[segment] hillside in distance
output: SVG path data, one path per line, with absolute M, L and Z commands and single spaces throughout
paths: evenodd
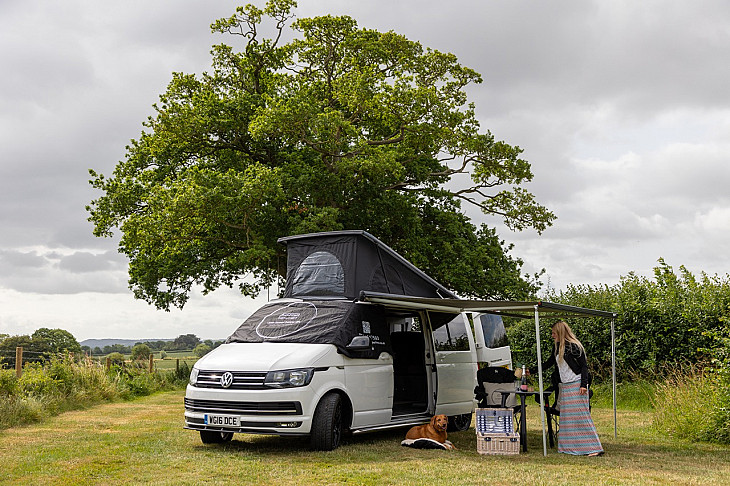
M 120 344 L 126 346 L 133 346 L 138 343 L 143 342 L 170 341 L 174 341 L 174 338 L 160 339 L 139 339 L 135 340 L 131 339 L 115 339 L 110 338 L 106 339 L 88 339 L 84 340 L 79 343 L 82 346 L 87 346 L 93 349 L 96 347 L 102 348 L 102 349 L 106 346 L 111 346 L 115 344 Z

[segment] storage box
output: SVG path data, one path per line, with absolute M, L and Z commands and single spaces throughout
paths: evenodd
M 484 455 L 514 455 L 519 454 L 520 446 L 520 438 L 518 433 L 502 433 L 500 434 L 486 433 L 487 434 L 477 433 L 477 453 Z
M 512 409 L 494 408 L 478 408 L 475 413 L 476 417 L 476 424 L 475 429 L 478 434 L 505 434 L 514 433 L 514 422 Z

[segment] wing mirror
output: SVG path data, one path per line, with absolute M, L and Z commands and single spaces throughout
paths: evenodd
M 359 351 L 370 350 L 372 347 L 372 342 L 370 336 L 359 335 L 361 336 L 355 336 L 347 346 L 346 345 L 347 349 L 355 351 Z

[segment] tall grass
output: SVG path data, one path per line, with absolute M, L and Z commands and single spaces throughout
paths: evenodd
M 668 375 L 663 382 L 657 383 L 653 404 L 654 410 L 653 427 L 663 434 L 692 441 L 699 441 L 728 443 L 727 421 L 723 417 L 722 397 L 727 391 L 717 375 L 709 371 L 681 369 Z
M 189 367 L 183 363 L 178 370 L 170 370 L 149 372 L 144 365 L 127 364 L 120 366 L 112 366 L 108 371 L 103 364 L 89 360 L 74 361 L 69 357 L 56 357 L 45 363 L 29 363 L 24 366 L 21 378 L 17 378 L 14 370 L 0 368 L 0 429 L 42 421 L 46 418 L 68 410 L 85 408 L 98 403 L 132 398 L 147 395 L 162 390 L 170 390 L 183 387 L 189 375 Z

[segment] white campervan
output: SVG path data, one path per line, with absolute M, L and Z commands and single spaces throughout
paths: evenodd
M 426 423 L 434 413 L 449 415 L 452 430 L 466 430 L 471 423 L 478 361 L 511 368 L 511 355 L 504 341 L 504 328 L 499 316 L 456 313 L 438 303 L 457 299 L 454 295 L 374 237 L 364 231 L 343 231 L 286 237 L 279 241 L 287 244 L 287 281 L 284 298 L 271 302 L 252 314 L 223 344 L 198 361 L 193 367 L 185 399 L 185 428 L 198 430 L 204 443 L 226 442 L 236 433 L 288 435 L 309 435 L 313 449 L 330 450 L 338 447 L 343 432 L 355 433 Z

